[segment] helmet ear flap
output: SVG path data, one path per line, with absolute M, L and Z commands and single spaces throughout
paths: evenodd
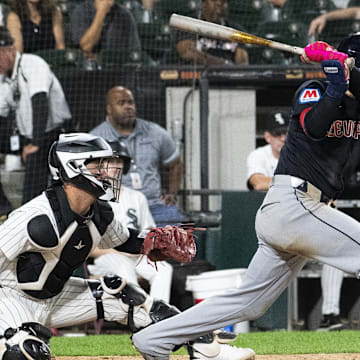
M 49 164 L 54 167 L 59 168 L 60 164 L 58 157 L 56 153 L 56 147 L 58 143 L 57 141 L 53 143 L 49 152 Z
M 48 162 L 51 174 L 54 180 L 60 180 L 61 176 L 61 164 L 59 160 L 58 156 L 56 152 L 56 148 L 57 148 L 58 143 L 57 141 L 53 143 L 49 151 Z

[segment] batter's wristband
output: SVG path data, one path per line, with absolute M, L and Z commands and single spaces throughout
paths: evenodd
M 329 97 L 338 99 L 343 97 L 348 87 L 347 83 L 345 81 L 344 84 L 335 84 L 331 82 L 329 82 L 329 84 L 326 89 L 326 93 Z

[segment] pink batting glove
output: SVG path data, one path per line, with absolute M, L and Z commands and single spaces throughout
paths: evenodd
M 348 80 L 350 73 L 349 68 L 349 64 L 345 61 L 348 59 L 348 55 L 344 53 L 336 51 L 334 48 L 325 42 L 317 41 L 306 46 L 304 50 L 304 54 L 301 56 L 301 60 L 306 63 L 315 63 L 320 62 L 326 60 L 337 60 L 342 63 L 343 67 L 344 67 L 346 80 Z
M 306 56 L 302 56 L 302 60 L 306 62 L 320 62 L 326 60 L 338 60 L 344 65 L 345 61 L 348 57 L 348 55 L 337 51 L 331 46 L 325 42 L 317 41 L 306 46 L 304 50 Z

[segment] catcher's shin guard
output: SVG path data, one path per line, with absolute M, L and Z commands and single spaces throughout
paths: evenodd
M 51 360 L 50 350 L 48 344 L 51 334 L 50 330 L 38 323 L 30 322 L 28 323 L 24 323 L 18 328 L 8 328 L 3 335 L 0 335 L 0 360 Z

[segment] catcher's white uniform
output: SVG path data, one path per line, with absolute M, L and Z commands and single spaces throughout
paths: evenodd
M 95 300 L 89 288 L 87 280 L 70 277 L 73 269 L 83 262 L 94 247 L 110 248 L 122 245 L 128 238 L 130 231 L 111 215 L 111 209 L 106 202 L 96 201 L 91 217 L 83 218 L 71 211 L 62 187 L 57 187 L 55 203 L 59 206 L 54 208 L 54 198 L 50 203 L 49 196 L 44 193 L 11 213 L 8 220 L 0 226 L 0 335 L 9 327 L 15 328 L 26 322 L 36 322 L 48 327 L 62 327 L 85 322 L 96 319 L 97 315 Z M 122 300 L 104 292 L 102 299 L 104 308 L 105 320 L 127 323 L 128 307 Z M 151 322 L 145 307 L 152 304 L 144 304 L 134 308 L 136 324 L 143 326 Z
M 93 265 L 88 266 L 89 272 L 94 275 L 102 275 L 112 273 L 120 276 L 133 283 L 138 284 L 138 275 L 149 281 L 151 286 L 150 291 L 151 297 L 169 302 L 173 269 L 171 265 L 164 261 L 157 262 L 156 267 L 146 256 L 123 253 L 116 251 L 111 251 L 96 258 Z M 142 230 L 152 228 L 156 226 L 151 214 L 146 197 L 142 192 L 123 186 L 122 185 L 120 198 L 119 202 L 111 202 L 115 217 L 123 224 L 130 228 L 142 231 Z

